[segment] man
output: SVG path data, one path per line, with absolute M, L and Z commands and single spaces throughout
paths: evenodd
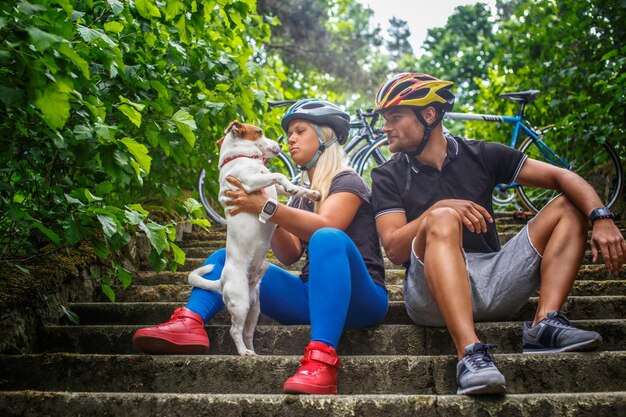
M 540 296 L 534 320 L 523 324 L 523 353 L 577 351 L 594 349 L 601 343 L 601 336 L 595 332 L 577 329 L 559 312 L 572 286 L 583 258 L 589 220 L 593 226 L 591 242 L 594 262 L 601 253 L 609 272 L 618 273 L 625 260 L 626 244 L 609 211 L 589 184 L 575 173 L 528 158 L 520 152 L 501 144 L 478 141 L 470 141 L 444 134 L 441 123 L 444 113 L 452 108 L 454 97 L 450 90 L 452 83 L 419 73 L 406 73 L 394 76 L 381 87 L 376 98 L 376 110 L 382 114 L 386 122 L 383 130 L 388 136 L 390 150 L 395 153 L 390 161 L 372 171 L 372 197 L 378 231 L 388 258 L 393 262 L 407 267 L 404 295 L 408 315 L 420 326 L 447 326 L 457 351 L 457 394 L 505 393 L 505 377 L 495 367 L 491 351 L 496 345 L 482 344 L 475 333 L 474 321 L 507 320 L 524 305 L 536 288 L 540 287 Z M 514 182 L 529 186 L 561 190 L 562 194 L 548 204 L 509 242 L 500 249 L 490 198 L 495 184 Z

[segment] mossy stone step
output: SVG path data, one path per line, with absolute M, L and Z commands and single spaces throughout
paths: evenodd
M 403 325 L 384 325 L 363 329 L 344 330 L 338 349 L 341 354 L 356 355 L 430 355 L 453 354 L 455 351 L 449 334 L 445 328 L 422 327 L 409 324 Z M 132 325 L 83 325 L 79 326 L 46 326 L 41 331 L 40 352 L 63 352 L 125 354 L 137 353 L 132 348 L 132 336 L 135 331 L 144 326 Z M 270 324 L 262 324 L 257 326 L 255 333 L 255 350 L 262 355 L 284 354 L 291 355 L 301 355 L 311 336 L 310 325 L 295 325 L 289 326 Z M 521 353 L 522 337 L 522 323 L 515 321 L 511 322 L 488 322 L 476 324 L 477 334 L 482 341 L 498 344 L 497 353 Z M 604 338 L 599 350 L 612 351 L 626 350 L 626 320 L 613 320 L 603 319 L 573 321 L 574 325 L 599 332 Z M 205 326 L 211 345 L 210 354 L 221 355 L 236 355 L 234 344 L 229 334 L 230 323 L 217 324 L 211 323 Z
M 569 319 L 576 320 L 597 319 L 601 318 L 610 319 L 622 319 L 626 310 L 626 296 L 598 296 L 584 297 L 576 296 L 568 297 L 561 311 L 566 314 Z M 70 309 L 79 315 L 83 324 L 93 323 L 93 319 L 101 322 L 116 324 L 112 319 L 112 315 L 106 315 L 100 318 L 96 315 L 101 314 L 104 310 L 96 307 L 92 304 L 83 305 L 79 304 L 71 304 Z M 383 322 L 387 324 L 413 324 L 407 313 L 403 301 L 390 301 L 388 310 Z M 537 298 L 533 297 L 513 316 L 513 320 L 529 320 L 534 317 L 537 304 Z M 136 318 L 128 317 L 130 324 L 157 324 L 145 322 L 145 317 L 140 313 Z M 180 299 L 159 300 L 158 302 L 178 303 L 178 306 L 184 306 L 186 299 L 182 293 Z M 133 302 L 146 303 L 158 300 L 151 300 L 151 294 L 146 299 L 140 295 L 133 300 L 128 299 L 124 302 Z M 109 305 L 108 312 L 112 313 L 117 309 L 123 309 L 123 303 L 110 304 L 104 301 L 103 305 Z M 220 314 L 211 321 L 220 323 L 230 320 L 224 310 L 224 314 Z M 169 315 L 161 320 L 169 319 Z
M 626 413 L 626 394 L 619 392 L 595 393 L 511 394 L 504 396 L 473 397 L 452 395 L 401 395 L 393 394 L 346 396 L 299 396 L 276 394 L 136 393 L 118 392 L 57 392 L 13 391 L 0 393 L 0 407 L 5 417 L 36 417 L 52 415 L 90 415 L 99 416 L 110 415 L 130 417 L 161 416 L 200 416 L 239 417 L 244 416 L 267 417 L 285 416 L 290 417 L 352 417 L 356 416 L 373 417 L 384 416 L 457 417 L 461 415 L 483 416 L 550 417 L 624 417 Z
M 79 391 L 108 392 L 281 394 L 283 381 L 299 367 L 299 356 L 260 356 L 252 357 L 203 355 L 197 356 L 101 355 L 44 354 L 40 355 L 0 356 L 0 390 Z M 599 392 L 626 391 L 626 354 L 622 351 L 541 355 L 505 354 L 495 355 L 498 366 L 507 379 L 507 390 L 510 394 Z M 456 393 L 455 356 L 343 356 L 339 374 L 339 393 L 346 395 L 388 394 L 451 394 Z
M 585 264 L 580 267 L 577 278 L 581 280 L 626 280 L 626 268 L 624 268 L 616 275 L 609 273 L 603 264 Z M 392 264 L 387 260 L 385 260 L 386 278 L 386 282 L 390 284 L 399 284 L 403 282 L 405 275 L 405 269 Z M 185 264 L 179 267 L 177 272 L 186 273 L 200 266 L 204 263 L 205 259 L 195 258 L 188 258 Z M 269 257 L 268 261 L 292 272 L 297 275 L 304 264 L 302 260 L 288 267 L 283 265 L 273 257 Z M 144 270 L 135 274 L 138 279 L 144 276 L 151 276 L 157 274 L 164 274 L 166 277 L 170 272 L 163 271 L 159 273 L 155 273 L 148 270 Z

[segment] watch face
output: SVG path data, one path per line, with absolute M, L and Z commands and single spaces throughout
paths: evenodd
M 271 201 L 267 201 L 263 208 L 263 212 L 268 215 L 272 215 L 275 211 L 277 207 L 276 203 L 275 203 Z

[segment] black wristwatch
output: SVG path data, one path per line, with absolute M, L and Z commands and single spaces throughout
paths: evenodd
M 600 219 L 604 219 L 608 218 L 612 219 L 616 217 L 615 216 L 607 207 L 602 207 L 594 209 L 591 213 L 590 212 L 589 218 L 592 224 L 597 220 Z
M 266 223 L 267 220 L 273 216 L 278 206 L 278 202 L 274 199 L 273 198 L 269 198 L 266 202 L 261 211 L 258 218 L 261 223 Z

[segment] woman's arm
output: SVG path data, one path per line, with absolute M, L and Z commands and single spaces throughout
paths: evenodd
M 331 195 L 321 204 L 318 213 L 314 213 L 280 204 L 270 220 L 280 226 L 272 240 L 272 247 L 278 257 L 277 250 L 286 255 L 286 259 L 291 259 L 296 252 L 296 248 L 291 246 L 299 239 L 308 241 L 314 232 L 323 227 L 330 227 L 344 230 L 351 224 L 363 200 L 355 194 L 348 192 L 339 192 Z M 225 194 L 232 199 L 229 205 L 231 215 L 235 215 L 241 212 L 249 212 L 256 215 L 260 213 L 262 208 L 267 200 L 267 197 L 263 191 L 259 191 L 248 194 L 241 188 L 241 184 L 236 178 L 228 177 L 228 181 L 238 188 L 234 191 L 229 191 Z M 290 239 L 285 233 L 292 235 Z M 301 254 L 301 247 L 298 252 Z

